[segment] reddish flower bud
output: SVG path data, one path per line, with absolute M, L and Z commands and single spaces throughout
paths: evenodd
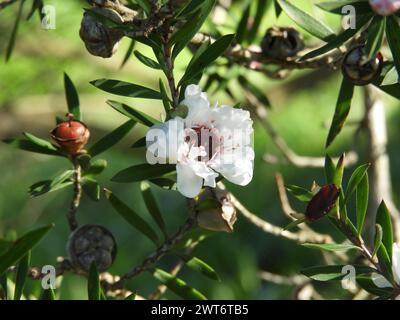
M 348 79 L 355 85 L 364 85 L 368 84 L 372 82 L 378 78 L 382 70 L 383 64 L 383 57 L 381 53 L 379 53 L 373 58 L 369 60 L 368 59 L 365 53 L 365 45 L 361 45 L 353 48 L 347 53 L 343 59 L 342 66 L 342 72 L 344 76 Z
M 325 216 L 334 206 L 340 194 L 340 190 L 335 184 L 329 184 L 331 185 L 326 185 L 321 188 L 314 196 L 310 201 L 307 206 L 305 214 L 306 220 L 310 222 L 315 221 Z
M 66 152 L 71 155 L 76 155 L 83 152 L 83 147 L 87 144 L 90 134 L 90 132 L 86 125 L 82 122 L 74 120 L 72 114 L 67 114 L 70 120 L 62 122 L 55 127 L 51 132 L 51 136 L 58 145 Z
M 384 16 L 388 16 L 393 14 L 399 10 L 400 10 L 400 0 L 369 0 L 369 2 L 373 10 L 378 14 Z

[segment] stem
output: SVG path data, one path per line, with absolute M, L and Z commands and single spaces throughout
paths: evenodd
M 74 168 L 74 174 L 73 178 L 74 182 L 74 190 L 73 197 L 71 201 L 69 210 L 67 214 L 67 218 L 69 225 L 71 231 L 73 231 L 78 227 L 78 223 L 76 219 L 76 214 L 78 207 L 79 207 L 82 194 L 81 177 L 81 167 L 78 162 L 77 157 L 73 156 L 72 161 Z
M 157 262 L 173 248 L 195 224 L 197 219 L 197 213 L 193 210 L 191 214 L 186 221 L 178 230 L 175 234 L 168 239 L 160 246 L 156 250 L 156 251 L 143 260 L 141 264 L 132 269 L 132 270 L 121 276 L 120 280 L 111 285 L 109 289 L 113 290 L 121 288 L 125 285 L 126 281 L 142 273 L 151 269 L 156 262 Z
M 173 109 L 174 109 L 178 106 L 179 100 L 179 92 L 176 87 L 175 82 L 175 80 L 173 72 L 174 65 L 171 54 L 171 47 L 167 45 L 167 40 L 165 40 L 164 49 L 164 57 L 166 65 L 166 69 L 165 74 L 167 78 L 171 94 L 173 105 Z

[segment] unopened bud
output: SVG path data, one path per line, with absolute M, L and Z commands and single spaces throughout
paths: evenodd
M 279 59 L 283 59 L 294 56 L 300 51 L 304 49 L 304 43 L 302 38 L 300 34 L 296 29 L 289 27 L 272 27 L 267 30 L 265 35 L 262 41 L 261 46 L 262 52 L 264 56 Z
M 234 223 L 236 222 L 236 211 L 234 206 L 231 201 L 230 194 L 223 190 L 216 188 L 214 189 L 210 188 L 206 188 L 199 198 L 196 204 L 196 209 L 198 212 L 197 221 L 199 226 L 205 229 L 216 231 L 221 231 L 232 232 Z

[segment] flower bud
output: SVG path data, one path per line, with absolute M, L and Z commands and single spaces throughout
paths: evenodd
M 365 45 L 361 45 L 353 48 L 344 56 L 342 64 L 342 71 L 343 75 L 355 85 L 364 85 L 368 84 L 372 82 L 378 78 L 382 70 L 383 64 L 383 58 L 380 52 L 373 58 L 369 60 L 365 53 Z
M 66 152 L 71 155 L 77 155 L 83 152 L 83 148 L 87 143 L 90 136 L 90 132 L 86 125 L 82 122 L 73 120 L 73 114 L 67 114 L 70 120 L 59 123 L 51 132 L 51 136 L 60 147 Z
M 196 209 L 198 213 L 197 220 L 198 225 L 203 228 L 208 230 L 232 232 L 234 223 L 236 222 L 236 211 L 234 206 L 231 201 L 229 193 L 223 190 L 216 188 L 214 189 L 210 188 L 206 188 L 199 198 L 196 204 Z
M 304 48 L 304 43 L 302 37 L 296 29 L 289 27 L 272 27 L 267 30 L 265 35 L 262 41 L 261 46 L 262 52 L 264 56 L 279 59 L 283 59 L 294 56 L 300 51 Z
M 369 0 L 370 5 L 374 12 L 375 12 L 380 15 L 384 16 L 388 16 L 393 14 L 399 10 L 400 10 L 400 0 Z
M 87 49 L 92 55 L 108 58 L 112 56 L 117 50 L 119 42 L 124 34 L 119 30 L 109 28 L 95 18 L 89 13 L 85 12 L 82 20 L 79 34 Z M 123 23 L 123 18 L 114 10 L 107 8 L 97 8 L 97 7 L 90 10 L 109 19 L 117 23 Z
M 334 206 L 340 194 L 340 190 L 335 184 L 326 185 L 321 187 L 319 191 L 315 194 L 308 204 L 306 209 L 305 216 L 307 221 L 310 222 L 318 220 L 325 216 Z
M 117 246 L 114 238 L 110 231 L 103 227 L 103 226 L 91 224 L 87 224 L 76 229 L 70 236 L 67 246 L 70 262 L 76 267 L 87 272 L 90 268 L 92 262 L 95 262 L 98 270 L 102 272 L 110 268 L 115 258 L 117 250 Z

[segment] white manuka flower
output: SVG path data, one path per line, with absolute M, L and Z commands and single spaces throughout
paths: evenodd
M 193 198 L 197 196 L 203 186 L 216 187 L 216 179 L 220 174 L 233 183 L 244 186 L 251 181 L 253 174 L 254 151 L 251 145 L 253 130 L 249 112 L 241 109 L 237 109 L 230 106 L 210 106 L 206 93 L 202 92 L 200 87 L 196 85 L 189 85 L 185 91 L 185 99 L 180 103 L 188 108 L 188 113 L 185 119 L 176 117 L 164 123 L 154 125 L 148 132 L 146 136 L 147 150 L 147 161 L 152 164 L 159 163 L 171 163 L 176 164 L 178 191 L 188 198 Z

